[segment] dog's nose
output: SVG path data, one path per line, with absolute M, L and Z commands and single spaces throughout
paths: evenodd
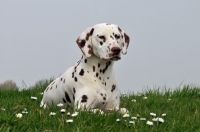
M 111 50 L 113 54 L 118 55 L 120 53 L 121 49 L 118 47 L 113 47 Z

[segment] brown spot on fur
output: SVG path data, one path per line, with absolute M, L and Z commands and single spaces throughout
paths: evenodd
M 86 41 L 88 41 L 90 34 L 91 33 L 87 33 L 86 36 Z
M 61 80 L 62 82 L 62 77 Z
M 74 79 L 75 83 L 76 82 L 78 81 L 76 76 Z
M 113 84 L 112 87 L 111 92 L 113 92 L 115 90 L 116 86 L 116 85 Z
M 68 102 L 71 103 L 70 97 L 69 96 L 67 92 L 65 92 L 65 97 Z
M 98 77 L 98 75 L 100 74 L 96 73 L 96 77 Z
M 63 102 L 66 103 L 66 101 L 63 97 Z
M 73 88 L 74 95 L 76 92 L 76 91 L 74 87 Z
M 73 99 L 75 102 L 75 97 L 73 93 Z
M 81 101 L 82 103 L 87 102 L 87 100 L 82 99 Z
M 106 40 L 105 36 L 99 36 L 100 39 L 104 41 L 102 42 L 106 42 Z
M 47 87 L 46 89 L 46 93 L 48 91 L 49 87 Z
M 88 95 L 83 95 L 82 98 L 81 102 L 87 102 L 88 97 L 86 96 Z
M 74 78 L 74 72 L 72 72 L 72 78 Z
M 111 61 L 107 61 L 109 62 L 106 62 L 106 66 L 103 70 L 103 73 L 105 73 L 105 72 L 108 68 L 111 63 Z
M 99 94 L 102 96 L 103 96 L 103 93 Z
M 93 53 L 92 48 L 92 46 L 90 45 L 88 45 L 89 51 L 88 49 L 88 54 L 92 54 Z
M 124 43 L 122 43 L 122 47 L 124 47 Z
M 98 63 L 98 67 L 100 67 L 100 63 Z
M 103 97 L 103 100 L 106 100 L 106 97 Z
M 92 28 L 90 32 L 90 36 L 91 35 L 93 34 L 94 28 Z
M 88 99 L 87 95 L 83 95 L 82 98 L 83 99 Z
M 76 68 L 77 66 L 78 68 L 79 63 L 80 65 L 81 60 L 80 60 L 78 61 L 77 62 Z
M 113 39 L 115 38 L 113 36 L 109 36 Z
M 87 59 L 85 59 L 85 63 L 87 63 Z
M 63 83 L 65 83 L 65 79 L 64 78 Z
M 76 41 L 79 47 L 79 48 L 83 48 L 85 45 L 86 41 L 85 40 L 81 40 L 79 43 L 79 37 Z
M 119 26 L 118 28 L 119 32 L 122 32 L 121 28 Z
M 101 77 L 98 78 L 101 80 Z
M 51 91 L 52 87 L 52 85 L 50 89 Z
M 92 54 L 94 52 L 90 49 L 88 52 L 88 54 Z
M 76 72 L 76 67 L 77 69 L 76 65 L 74 68 L 74 72 Z
M 124 32 L 125 40 L 126 43 L 129 44 L 130 40 L 129 36 L 125 33 Z M 129 46 L 127 44 L 127 47 Z
M 83 76 L 84 74 L 84 69 L 81 69 L 80 73 L 79 71 L 79 75 Z
M 93 72 L 95 72 L 95 66 L 93 66 Z

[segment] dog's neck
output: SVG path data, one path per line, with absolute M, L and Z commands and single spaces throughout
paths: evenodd
M 85 72 L 88 71 L 95 72 L 101 74 L 112 74 L 107 72 L 110 71 L 108 72 L 113 72 L 113 69 L 114 61 L 106 61 L 102 60 L 98 57 L 94 55 L 92 55 L 89 57 L 88 58 L 83 55 L 80 60 L 80 61 L 77 62 L 77 64 L 78 66 L 81 61 L 81 64 L 79 65 L 84 65 L 83 67 L 85 68 Z

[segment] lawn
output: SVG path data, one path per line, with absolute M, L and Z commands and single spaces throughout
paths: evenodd
M 129 110 L 129 113 L 125 115 L 114 112 L 104 112 L 104 115 L 85 111 L 74 111 L 73 108 L 67 109 L 63 115 L 60 111 L 62 107 L 55 106 L 48 109 L 44 109 L 39 107 L 42 96 L 41 94 L 48 84 L 38 86 L 33 89 L 20 91 L 8 90 L 0 90 L 0 131 L 5 132 L 13 131 L 14 132 L 39 132 L 43 131 L 50 132 L 96 132 L 127 132 L 132 131 L 137 132 L 200 132 L 200 88 L 198 87 L 188 85 L 181 88 L 178 88 L 172 91 L 165 88 L 159 88 L 155 90 L 147 90 L 143 93 L 137 93 L 121 94 L 121 106 Z M 78 116 L 72 116 L 73 112 L 78 112 Z M 23 117 L 19 118 L 15 115 L 21 113 Z M 148 125 L 147 123 L 148 121 L 153 122 L 153 125 Z M 32 100 L 30 96 L 38 98 L 36 100 Z M 57 115 L 50 115 L 51 112 L 55 112 Z M 65 122 L 70 119 L 74 122 Z M 160 122 L 156 120 L 160 117 Z M 67 115 L 70 113 L 72 115 Z M 120 121 L 115 121 L 118 119 Z

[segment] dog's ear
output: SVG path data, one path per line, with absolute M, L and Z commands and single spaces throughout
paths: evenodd
M 125 55 L 127 53 L 127 49 L 129 45 L 130 39 L 128 35 L 119 27 L 118 28 L 118 29 L 121 35 L 121 41 L 122 53 Z
M 89 28 L 83 32 L 77 39 L 76 42 L 84 55 L 87 57 L 90 57 L 93 53 L 92 46 L 91 37 L 93 33 L 94 29 L 95 28 Z

